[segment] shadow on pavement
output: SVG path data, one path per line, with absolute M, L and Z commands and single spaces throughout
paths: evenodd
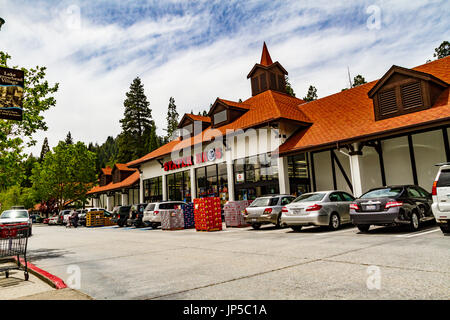
M 67 250 L 55 249 L 37 249 L 33 250 L 27 250 L 27 259 L 32 262 L 38 261 L 44 259 L 49 259 L 58 258 L 71 253 L 73 253 Z

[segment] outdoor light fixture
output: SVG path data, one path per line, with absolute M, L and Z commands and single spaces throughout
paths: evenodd
M 1 28 L 5 22 L 5 20 L 4 19 L 0 17 L 0 31 L 1 29 Z

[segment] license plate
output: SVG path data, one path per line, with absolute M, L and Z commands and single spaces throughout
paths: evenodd
M 257 219 L 252 219 L 252 222 L 257 222 Z
M 295 209 L 293 210 L 294 214 L 301 214 L 302 213 L 302 209 Z
M 366 208 L 366 210 L 376 210 L 376 205 L 367 205 Z

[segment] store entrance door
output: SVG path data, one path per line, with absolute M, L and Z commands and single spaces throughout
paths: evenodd
M 278 183 L 274 184 L 273 183 L 269 184 L 261 184 L 255 183 L 253 184 L 248 184 L 236 186 L 236 193 L 235 191 L 236 200 L 253 200 L 258 197 L 270 194 L 279 194 L 279 187 Z

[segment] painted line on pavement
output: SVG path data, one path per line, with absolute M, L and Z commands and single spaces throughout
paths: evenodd
M 412 234 L 406 235 L 398 235 L 395 237 L 409 238 L 417 236 L 419 236 L 435 232 L 440 231 L 440 229 L 438 228 L 428 231 L 422 232 L 420 232 Z
M 351 229 L 347 229 L 338 231 L 331 231 L 314 234 L 317 236 L 330 235 L 331 235 L 343 233 L 352 232 L 353 230 L 353 232 L 357 231 L 355 229 L 357 228 L 349 228 Z

